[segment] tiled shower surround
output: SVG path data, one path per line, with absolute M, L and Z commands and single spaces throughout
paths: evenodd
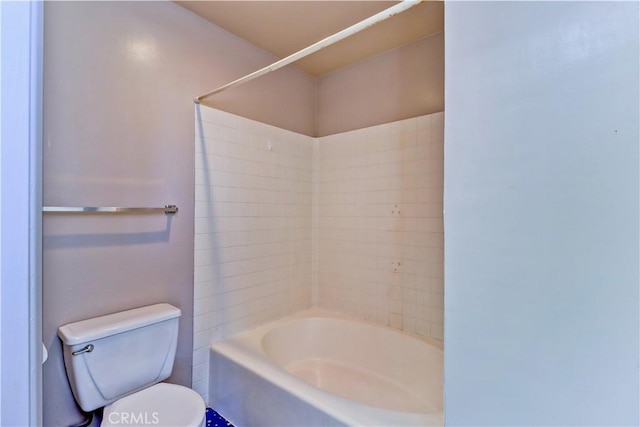
M 193 386 L 207 400 L 208 344 L 313 305 L 423 335 L 442 339 L 443 323 L 443 224 L 442 219 L 443 169 L 443 112 L 320 138 L 312 138 L 199 105 L 196 109 L 195 167 L 195 278 Z
M 199 105 L 196 109 L 195 168 L 195 235 L 193 388 L 206 398 L 207 394 L 208 360 L 208 344 L 308 307 L 311 303 L 311 279 L 312 170 L 312 138 Z
M 319 145 L 319 188 L 317 212 L 319 223 L 318 306 L 415 333 L 442 339 L 443 329 L 443 112 L 321 138 Z

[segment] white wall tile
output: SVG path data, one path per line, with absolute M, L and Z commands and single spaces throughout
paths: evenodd
M 443 261 L 442 176 L 443 113 L 430 115 L 321 138 L 319 143 L 316 204 L 315 209 L 318 228 L 318 303 L 321 307 L 343 311 L 411 332 L 442 338 L 442 328 L 431 324 L 442 325 L 442 266 Z
M 311 221 L 313 191 L 311 169 L 312 161 L 312 138 L 257 123 L 247 119 L 202 106 L 202 123 L 196 126 L 196 180 L 194 284 L 194 356 L 193 387 L 205 397 L 208 372 L 208 347 L 212 342 L 311 306 Z M 273 151 L 268 150 L 268 140 L 272 141 Z

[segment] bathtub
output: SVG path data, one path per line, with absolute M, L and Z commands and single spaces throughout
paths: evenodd
M 237 427 L 252 426 L 434 426 L 443 424 L 442 408 L 443 360 L 442 345 L 438 340 L 419 339 L 392 329 L 318 310 L 309 310 L 211 345 L 209 394 L 212 406 Z

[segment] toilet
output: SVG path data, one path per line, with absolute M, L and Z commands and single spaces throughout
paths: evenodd
M 58 334 L 63 343 L 64 361 L 71 388 L 76 401 L 86 413 L 104 407 L 104 411 L 101 426 L 163 426 L 202 427 L 206 421 L 206 410 L 204 402 L 198 393 L 186 387 L 162 382 L 171 374 L 176 351 L 180 310 L 172 305 L 161 303 L 72 323 L 59 327 Z

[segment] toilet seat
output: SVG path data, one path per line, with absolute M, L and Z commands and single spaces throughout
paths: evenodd
M 204 426 L 206 414 L 204 401 L 198 393 L 186 387 L 167 383 L 159 383 L 152 386 L 122 398 L 108 405 L 104 409 L 102 427 L 120 426 L 193 427 Z

